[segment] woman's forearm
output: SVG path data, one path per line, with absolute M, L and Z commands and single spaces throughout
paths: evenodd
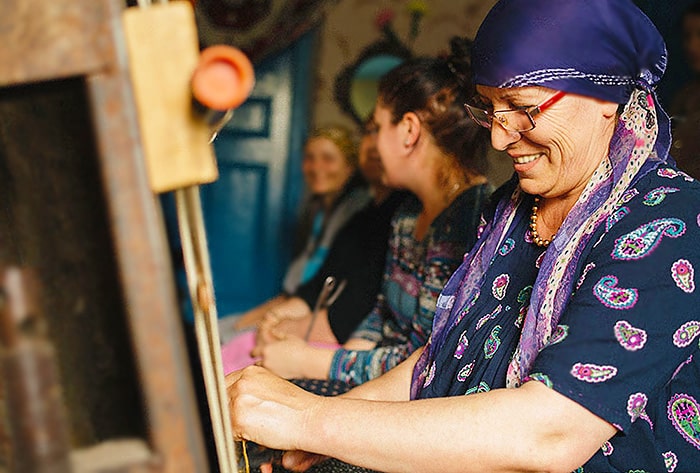
M 407 401 L 410 397 L 410 388 L 414 366 L 422 352 L 422 348 L 415 352 L 407 359 L 402 363 L 379 377 L 362 384 L 341 395 L 343 397 L 358 399 L 381 401 Z
M 571 471 L 585 462 L 615 431 L 613 427 L 572 401 L 540 385 L 517 389 L 502 389 L 475 395 L 404 402 L 382 402 L 343 398 L 322 398 L 303 428 L 299 444 L 302 449 L 334 457 L 350 463 L 385 472 L 427 472 Z

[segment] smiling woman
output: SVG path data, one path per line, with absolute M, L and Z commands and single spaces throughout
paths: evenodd
M 500 0 L 486 17 L 473 43 L 472 62 L 478 92 L 492 110 L 530 110 L 564 91 L 565 95 L 533 117 L 530 129 L 495 120 L 478 121 L 491 127 L 491 143 L 511 156 L 515 172 L 512 180 L 496 192 L 494 205 L 485 212 L 481 236 L 439 294 L 431 335 L 425 346 L 393 370 L 337 398 L 320 399 L 286 384 L 261 368 L 251 368 L 228 378 L 234 428 L 239 438 L 252 438 L 271 447 L 296 450 L 285 455 L 284 466 L 302 470 L 331 456 L 355 466 L 333 460 L 313 471 L 357 471 L 361 467 L 382 471 L 456 472 L 509 471 L 695 471 L 700 463 L 700 347 L 697 343 L 699 291 L 695 290 L 693 267 L 700 265 L 699 183 L 677 169 L 669 157 L 669 119 L 654 92 L 667 64 L 664 41 L 649 19 L 629 0 Z M 538 244 L 538 234 L 554 235 L 550 245 Z
M 358 161 L 356 144 L 351 131 L 343 126 L 331 126 L 317 129 L 308 136 L 305 146 L 302 164 L 302 171 L 307 189 L 307 200 L 303 206 L 299 225 L 295 257 L 287 269 L 283 283 L 283 293 L 249 310 L 236 318 L 236 326 L 238 330 L 253 327 L 260 321 L 265 313 L 283 301 L 300 286 L 312 278 L 322 264 L 338 232 L 353 216 L 370 202 L 371 197 L 364 178 L 357 172 Z

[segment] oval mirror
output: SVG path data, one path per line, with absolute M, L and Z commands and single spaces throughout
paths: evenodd
M 382 40 L 374 43 L 365 48 L 356 61 L 341 71 L 335 80 L 335 97 L 341 109 L 352 117 L 358 124 L 362 124 L 372 113 L 377 96 L 378 83 L 382 76 L 395 67 L 411 57 L 410 51 L 404 46 L 396 41 Z

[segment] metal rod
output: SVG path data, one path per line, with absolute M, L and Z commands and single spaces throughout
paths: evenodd
M 195 328 L 214 436 L 221 473 L 234 473 L 237 458 L 231 424 L 220 349 L 220 341 L 211 270 L 201 205 L 199 189 L 196 185 L 175 191 L 178 220 L 182 244 L 183 255 L 194 316 Z
M 332 305 L 345 287 L 346 282 L 344 279 L 336 289 L 336 279 L 332 276 L 328 276 L 324 281 L 322 288 L 320 292 L 313 310 L 307 331 L 304 337 L 304 341 L 309 341 L 310 336 L 320 310 L 326 309 Z

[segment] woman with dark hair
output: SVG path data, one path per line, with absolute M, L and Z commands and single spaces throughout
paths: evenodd
M 482 235 L 440 294 L 430 341 L 397 368 L 338 397 L 324 398 L 308 393 L 257 366 L 228 377 L 231 414 L 235 435 L 275 448 L 290 450 L 283 458 L 284 465 L 301 471 L 325 455 L 378 471 L 463 472 L 527 471 L 596 472 L 696 472 L 700 463 L 700 291 L 696 289 L 694 268 L 700 265 L 700 184 L 676 168 L 668 154 L 671 142 L 669 118 L 657 100 L 655 87 L 666 70 L 665 43 L 651 21 L 629 0 L 499 0 L 487 16 L 475 37 L 472 58 L 477 97 L 467 106 L 474 121 L 491 130 L 492 146 L 508 151 L 516 174 L 497 194 L 501 198 L 489 213 Z M 352 471 L 356 468 L 331 460 L 332 471 Z
M 438 293 L 475 240 L 480 213 L 489 193 L 489 187 L 483 174 L 486 145 L 485 133 L 469 119 L 462 105 L 470 93 L 461 72 L 469 67 L 463 40 L 454 39 L 453 54 L 443 58 L 421 58 L 410 60 L 390 71 L 380 82 L 374 121 L 377 128 L 377 147 L 384 169 L 385 183 L 391 187 L 408 190 L 413 194 L 399 208 L 394 218 L 381 291 L 377 297 L 375 306 L 340 349 L 316 347 L 291 334 L 275 333 L 270 343 L 260 344 L 253 353 L 262 357 L 260 364 L 284 377 L 334 381 L 334 391 L 368 381 L 397 365 L 428 340 Z
M 312 343 L 336 347 L 345 342 L 372 307 L 380 288 L 393 215 L 407 194 L 393 189 L 383 183 L 383 168 L 376 149 L 376 128 L 372 120 L 364 125 L 359 148 L 359 168 L 368 185 L 372 198 L 365 207 L 352 216 L 338 231 L 321 266 L 313 277 L 299 286 L 296 290 L 263 314 L 257 330 L 248 330 L 234 337 L 222 346 L 222 360 L 225 374 L 256 362 L 249 354 L 255 346 L 255 339 L 269 337 L 269 332 L 293 334 L 306 338 Z M 330 307 L 316 307 L 318 298 L 328 277 L 333 277 L 337 283 Z

